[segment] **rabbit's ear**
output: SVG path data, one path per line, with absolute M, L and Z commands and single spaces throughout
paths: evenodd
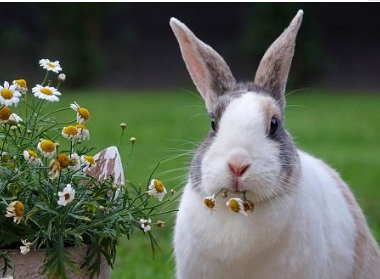
M 197 38 L 183 23 L 174 18 L 170 18 L 170 25 L 179 43 L 182 55 L 194 83 L 205 101 L 208 112 L 211 112 L 214 104 L 218 96 L 232 89 L 236 82 L 228 66 L 222 57 L 217 52 Z
M 283 110 L 285 106 L 285 90 L 292 59 L 294 53 L 296 36 L 302 21 L 303 11 L 300 9 L 288 27 L 267 50 L 261 61 L 255 76 L 255 84 L 270 92 Z

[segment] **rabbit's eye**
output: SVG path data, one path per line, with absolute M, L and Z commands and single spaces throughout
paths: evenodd
M 276 117 L 272 117 L 271 120 L 269 133 L 271 136 L 274 135 L 277 130 L 279 125 L 278 122 L 279 122 L 277 118 Z
M 216 131 L 217 126 L 216 123 L 215 119 L 213 117 L 211 120 L 211 127 L 213 131 Z

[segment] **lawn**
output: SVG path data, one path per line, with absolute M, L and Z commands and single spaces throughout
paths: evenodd
M 117 144 L 119 140 L 121 131 L 119 123 L 124 122 L 128 124 L 126 135 L 121 148 L 122 156 L 125 160 L 129 151 L 128 139 L 132 136 L 137 138 L 136 147 L 129 166 L 125 169 L 127 179 L 145 185 L 152 170 L 158 162 L 163 162 L 155 176 L 163 181 L 168 189 L 180 190 L 185 180 L 187 163 L 189 159 L 188 152 L 202 139 L 209 127 L 209 121 L 201 99 L 197 94 L 182 90 L 167 92 L 107 92 L 96 90 L 92 91 L 88 90 L 63 95 L 60 105 L 67 105 L 74 100 L 91 110 L 92 118 L 88 125 L 91 132 L 90 143 L 98 145 L 98 150 L 104 147 Z M 339 94 L 317 91 L 290 94 L 287 99 L 287 112 L 286 125 L 300 148 L 324 160 L 340 172 L 344 180 L 348 182 L 365 212 L 371 227 L 378 241 L 380 241 L 380 172 L 380 129 L 378 111 L 380 104 L 380 95 L 368 94 Z M 119 248 L 115 268 L 111 278 L 118 279 L 146 278 L 164 279 L 173 278 L 174 266 L 171 247 L 171 236 L 174 223 L 172 216 L 168 217 L 164 228 L 154 228 L 161 249 L 152 260 L 149 239 L 141 234 L 133 236 L 133 242 L 123 238 Z

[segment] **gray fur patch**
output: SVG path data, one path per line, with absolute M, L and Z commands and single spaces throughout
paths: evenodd
M 269 137 L 270 139 L 275 141 L 278 143 L 278 147 L 280 151 L 279 160 L 281 164 L 281 172 L 283 177 L 287 179 L 286 180 L 293 176 L 294 171 L 299 164 L 299 159 L 297 151 L 295 147 L 292 139 L 285 129 L 281 124 L 273 137 Z
M 210 76 L 209 81 L 211 90 L 218 96 L 220 96 L 226 92 L 230 91 L 236 83 L 236 81 L 231 72 L 227 64 L 219 54 L 210 47 L 202 43 L 198 47 L 198 51 L 203 61 L 206 65 L 206 67 Z
M 202 182 L 202 163 L 204 155 L 211 145 L 213 141 L 214 136 L 214 132 L 212 131 L 211 130 L 206 138 L 198 148 L 193 158 L 192 159 L 190 169 L 190 177 L 192 185 L 194 189 L 199 189 Z

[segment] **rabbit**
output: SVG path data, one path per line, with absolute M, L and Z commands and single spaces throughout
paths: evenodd
M 253 82 L 245 83 L 237 82 L 223 58 L 214 50 L 195 36 L 184 24 L 175 18 L 170 18 L 170 25 L 178 41 L 182 55 L 193 82 L 204 100 L 206 108 L 211 120 L 211 127 L 207 136 L 197 149 L 191 163 L 188 181 L 184 189 L 176 218 L 173 243 L 176 266 L 176 278 L 181 279 L 239 278 L 280 279 L 349 279 L 380 278 L 380 255 L 379 248 L 367 225 L 365 218 L 352 193 L 336 172 L 322 161 L 296 148 L 290 135 L 284 128 L 285 88 L 295 48 L 295 40 L 304 14 L 300 9 L 289 25 L 267 50 L 260 63 Z M 245 214 L 234 213 L 226 205 L 227 199 L 243 197 L 254 206 L 254 210 Z M 218 196 L 213 200 L 215 207 L 207 208 L 203 199 L 224 190 L 228 190 L 227 196 Z

